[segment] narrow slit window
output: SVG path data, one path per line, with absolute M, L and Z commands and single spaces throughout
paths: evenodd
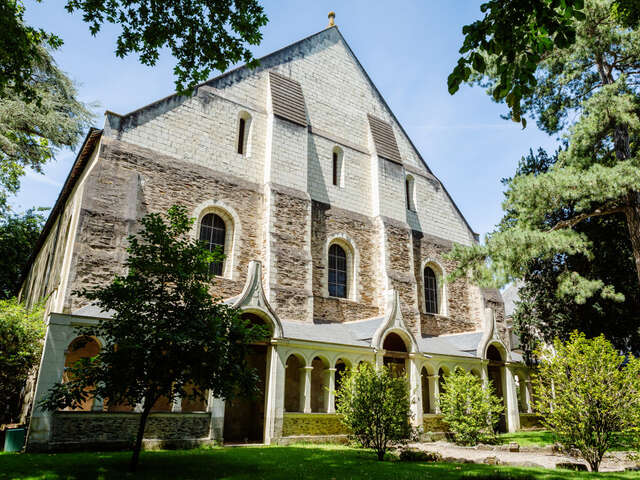
M 412 176 L 407 176 L 405 180 L 406 203 L 407 209 L 415 211 L 415 203 L 414 199 L 415 191 L 414 193 L 415 188 L 415 184 L 414 180 Z
M 244 154 L 245 146 L 245 137 L 246 121 L 244 118 L 240 118 L 239 121 L 239 128 L 238 137 L 237 152 L 240 154 Z
M 214 251 L 217 247 L 224 254 L 226 231 L 226 227 L 224 222 L 220 216 L 211 213 L 204 216 L 201 222 L 200 231 L 200 240 L 205 243 L 205 247 L 210 251 Z M 210 273 L 214 275 L 221 276 L 223 272 L 224 261 L 219 262 L 212 262 L 210 265 Z
M 332 165 L 333 185 L 337 186 L 339 183 L 339 176 L 338 153 L 334 151 L 332 155 Z
M 343 248 L 336 244 L 332 244 L 329 249 L 329 267 L 328 271 L 329 275 L 328 282 L 329 295 L 333 297 L 346 298 L 347 296 L 347 258 L 346 253 Z

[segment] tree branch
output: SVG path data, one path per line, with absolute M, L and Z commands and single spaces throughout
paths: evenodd
M 592 212 L 581 214 L 571 219 L 561 221 L 554 225 L 549 231 L 553 231 L 562 229 L 566 228 L 570 228 L 576 225 L 586 219 L 595 217 L 609 215 L 617 213 L 623 213 L 627 207 L 625 206 L 623 207 L 616 207 L 604 210 L 598 209 Z

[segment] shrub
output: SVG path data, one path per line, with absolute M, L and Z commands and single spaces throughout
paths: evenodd
M 491 384 L 483 386 L 481 379 L 459 368 L 445 378 L 445 382 L 440 397 L 440 404 L 443 415 L 443 421 L 448 425 L 456 443 L 467 445 L 474 445 L 480 442 L 495 442 L 497 424 L 504 409 L 502 401 L 494 394 Z
M 615 445 L 618 437 L 615 432 L 621 432 L 637 444 L 640 413 L 640 361 L 633 357 L 620 355 L 603 335 L 588 340 L 583 333 L 574 332 L 566 343 L 559 340 L 535 353 L 540 359 L 539 369 L 534 378 L 536 409 L 540 414 L 543 425 L 554 432 L 565 451 L 574 452 L 588 463 L 592 471 L 597 471 L 604 454 Z
M 442 461 L 442 456 L 437 452 L 431 452 L 410 448 L 404 448 L 400 453 L 399 457 L 400 461 L 413 462 L 437 462 Z
M 337 411 L 341 416 L 342 421 L 362 447 L 375 449 L 379 461 L 383 460 L 386 450 L 392 445 L 398 445 L 406 443 L 412 435 L 412 429 L 410 425 L 410 405 L 408 384 L 406 378 L 393 376 L 386 366 L 376 370 L 368 364 L 363 363 L 359 365 L 357 369 L 348 371 L 336 396 Z
M 37 366 L 40 359 L 45 329 L 43 318 L 43 310 L 40 304 L 29 310 L 15 298 L 0 301 L 0 423 L 9 423 L 17 419 L 22 395 L 22 391 L 29 376 Z

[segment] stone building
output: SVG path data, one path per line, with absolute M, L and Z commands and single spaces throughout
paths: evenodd
M 478 240 L 441 182 L 435 177 L 335 25 L 262 58 L 258 69 L 239 68 L 199 85 L 191 97 L 173 95 L 124 115 L 107 111 L 103 130 L 90 130 L 47 222 L 25 277 L 20 298 L 29 304 L 47 297 L 45 348 L 35 388 L 28 443 L 30 449 L 55 449 L 129 441 L 137 425 L 136 409 L 110 406 L 96 398 L 79 411 L 43 412 L 36 405 L 54 383 L 64 379 L 65 366 L 100 349 L 99 337 L 78 349 L 75 329 L 107 314 L 70 293 L 79 288 L 104 284 L 123 271 L 127 235 L 137 232 L 139 218 L 150 212 L 164 212 L 174 203 L 184 204 L 196 219 L 193 234 L 211 246 L 220 245 L 227 256 L 223 263 L 214 265 L 215 294 L 271 327 L 272 337 L 267 345 L 255 345 L 251 362 L 262 375 L 262 397 L 256 400 L 159 403 L 150 417 L 146 443 L 254 442 L 281 443 L 303 436 L 324 439 L 345 434 L 335 414 L 334 393 L 345 369 L 363 362 L 389 365 L 410 379 L 413 422 L 425 432 L 442 431 L 438 402 L 441 379 L 458 366 L 494 383 L 506 406 L 505 429 L 519 429 L 521 412 L 530 412 L 527 371 L 511 351 L 500 292 L 481 289 L 466 281 L 444 282 L 454 265 L 443 256 L 454 243 L 469 245 Z

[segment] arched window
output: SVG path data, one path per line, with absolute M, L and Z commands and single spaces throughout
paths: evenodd
M 426 313 L 437 314 L 438 313 L 438 287 L 436 273 L 427 265 L 424 270 L 424 283 L 425 305 Z
M 407 175 L 405 181 L 406 201 L 407 209 L 415 211 L 415 183 L 414 179 L 411 175 Z
M 330 246 L 328 258 L 329 262 L 328 275 L 329 273 L 328 282 L 329 295 L 333 297 L 346 298 L 347 296 L 347 256 L 345 250 L 340 246 L 334 243 Z
M 335 147 L 332 152 L 332 184 L 335 186 L 342 187 L 344 186 L 343 165 L 343 152 L 339 147 Z
M 224 253 L 226 230 L 225 224 L 221 217 L 213 213 L 209 213 L 202 218 L 200 228 L 200 240 L 205 243 L 205 247 L 210 251 L 214 251 L 218 246 L 220 252 Z M 219 262 L 212 262 L 210 265 L 210 272 L 214 275 L 222 276 L 223 272 L 224 261 Z

